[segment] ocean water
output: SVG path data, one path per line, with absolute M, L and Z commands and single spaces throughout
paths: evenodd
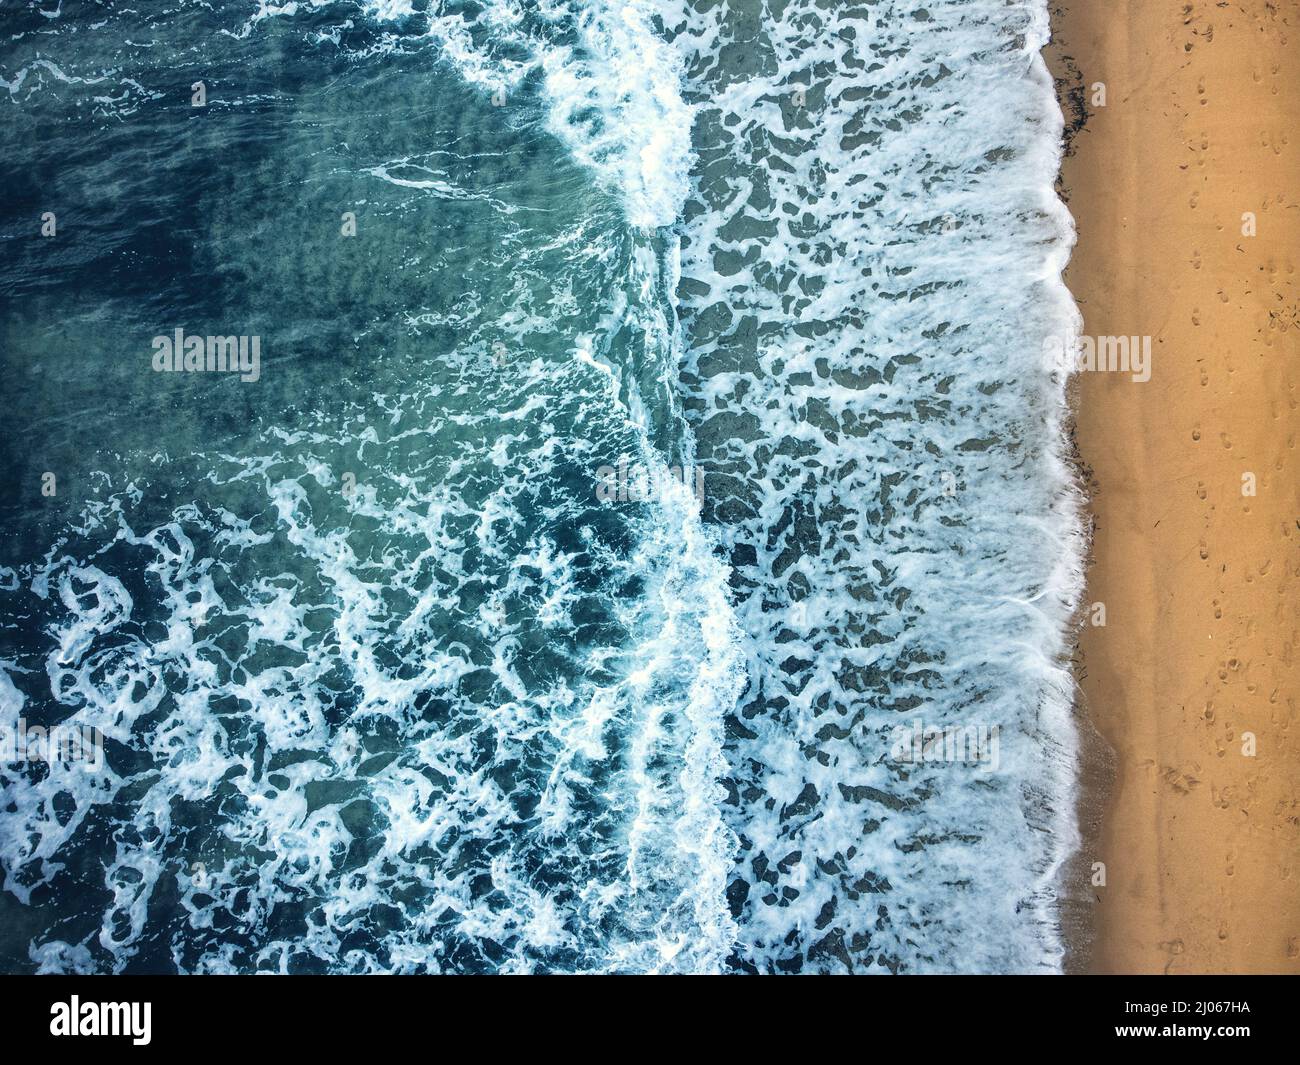
M 102 758 L 0 763 L 0 967 L 19 972 L 992 972 L 1059 970 L 1061 867 L 1075 846 L 1076 738 L 1067 656 L 1085 549 L 1065 448 L 1065 380 L 1042 363 L 1043 340 L 1078 329 L 1060 274 L 1074 231 L 1054 192 L 1062 119 L 1039 51 L 1048 36 L 1045 0 L 873 2 L 650 0 L 7 2 L 0 4 L 5 196 L 0 199 L 0 353 L 8 403 L 0 457 L 0 731 L 65 726 L 102 738 Z M 245 372 L 156 370 L 156 341 L 183 335 L 247 337 Z M 975 757 L 941 757 L 900 742 L 937 732 L 981 737 Z

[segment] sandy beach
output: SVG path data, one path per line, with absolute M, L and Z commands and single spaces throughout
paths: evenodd
M 1083 898 L 1070 968 L 1103 973 L 1300 973 L 1300 667 L 1300 478 L 1295 447 L 1300 428 L 1300 290 L 1295 269 L 1300 243 L 1300 1 L 1074 0 L 1053 6 L 1054 39 L 1048 54 L 1070 130 L 1061 190 L 1078 225 L 1078 242 L 1066 278 L 1084 316 L 1084 335 L 1152 337 L 1151 380 L 1110 372 L 1080 373 L 1075 396 L 1078 457 L 1095 525 L 1084 621 L 1076 661 L 1083 713 L 1103 737 L 1086 773 L 1095 783 L 1084 803 L 1085 844 L 1074 874 Z

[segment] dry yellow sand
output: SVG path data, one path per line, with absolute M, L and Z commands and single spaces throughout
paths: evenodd
M 1072 967 L 1099 972 L 1184 973 L 1300 972 L 1300 540 L 1300 416 L 1300 290 L 1295 269 L 1300 252 L 1300 0 L 1067 0 L 1054 6 L 1054 37 L 1049 53 L 1069 122 L 1087 112 L 1063 167 L 1062 185 L 1080 237 L 1066 278 L 1082 310 L 1086 335 L 1150 335 L 1154 370 L 1145 384 L 1118 373 L 1081 373 L 1076 381 L 1077 443 L 1096 525 L 1086 602 L 1105 604 L 1104 627 L 1085 619 L 1077 660 L 1084 711 L 1114 752 L 1114 780 L 1078 866 L 1096 939 L 1079 935 Z M 1089 884 L 1092 862 L 1105 863 L 1105 886 Z

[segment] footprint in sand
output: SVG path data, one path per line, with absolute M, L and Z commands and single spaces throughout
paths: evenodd
M 1170 955 L 1169 961 L 1165 969 L 1166 975 L 1179 955 L 1183 954 L 1185 947 L 1183 941 L 1179 939 L 1159 943 L 1158 948 Z
M 1172 767 L 1165 767 L 1162 771 L 1162 778 L 1168 787 L 1180 794 L 1190 794 L 1201 782 L 1196 778 L 1187 773 Z

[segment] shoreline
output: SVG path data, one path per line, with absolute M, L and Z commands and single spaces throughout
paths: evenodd
M 1064 276 L 1091 336 L 1150 336 L 1154 353 L 1149 382 L 1114 373 L 1078 373 L 1072 383 L 1073 443 L 1092 528 L 1083 616 L 1074 662 L 1081 735 L 1080 851 L 1066 869 L 1060 918 L 1069 943 L 1066 971 L 1106 973 L 1300 973 L 1300 739 L 1296 738 L 1300 692 L 1300 489 L 1294 449 L 1300 433 L 1300 300 L 1294 260 L 1300 252 L 1300 141 L 1300 0 L 1243 0 L 1227 9 L 1203 0 L 1128 0 L 1118 5 L 1053 0 L 1047 58 L 1066 120 L 1066 148 L 1058 188 L 1075 221 L 1078 239 Z

